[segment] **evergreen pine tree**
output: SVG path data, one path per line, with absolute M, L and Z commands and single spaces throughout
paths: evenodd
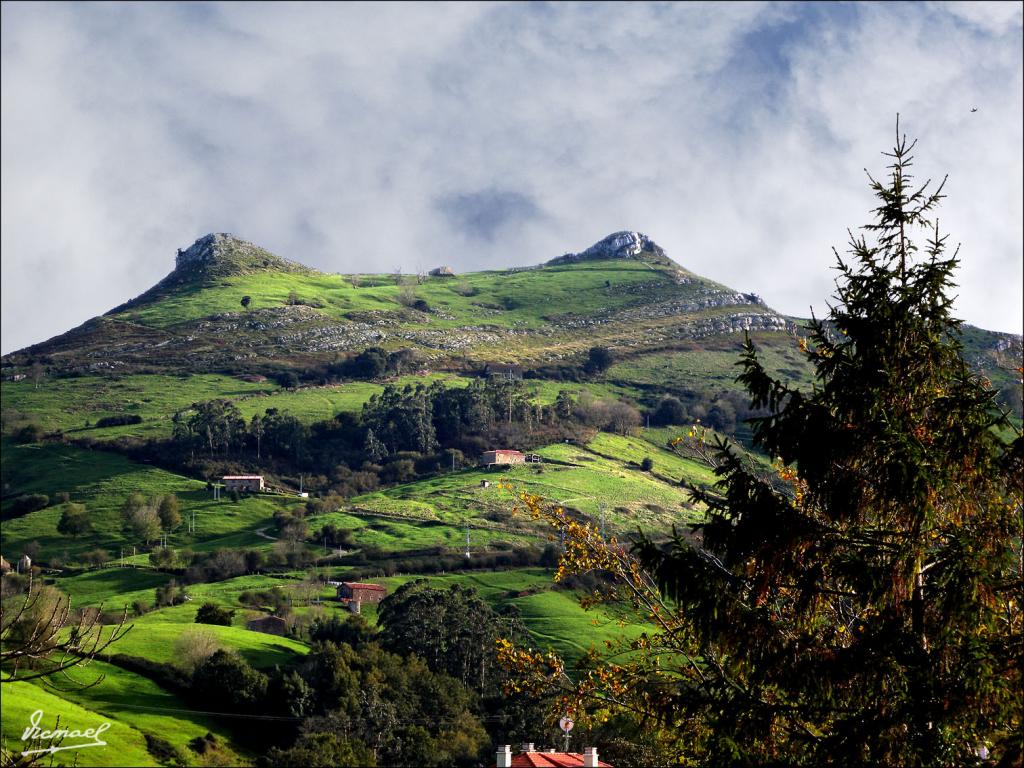
M 701 552 L 677 537 L 669 553 L 644 544 L 642 558 L 692 621 L 698 644 L 707 647 L 732 711 L 714 719 L 714 738 L 743 753 L 801 761 L 871 762 L 905 765 L 965 764 L 988 750 L 1020 750 L 1021 709 L 1021 437 L 1010 446 L 998 436 L 1010 428 L 986 382 L 971 373 L 960 352 L 959 321 L 951 317 L 952 274 L 958 262 L 930 215 L 943 196 L 942 187 L 911 186 L 912 148 L 898 130 L 888 181 L 869 180 L 879 204 L 864 236 L 851 235 L 849 260 L 838 257 L 837 299 L 826 320 L 814 320 L 802 348 L 817 372 L 813 392 L 796 391 L 767 373 L 748 338 L 739 379 L 768 416 L 754 420 L 754 442 L 780 461 L 774 482 L 721 444 L 716 490 L 694 492 L 709 510 Z M 929 235 L 920 251 L 911 236 L 923 230 Z
M 772 473 L 721 441 L 715 453 L 703 453 L 701 429 L 681 440 L 712 460 L 719 480 L 714 489 L 692 489 L 708 510 L 705 522 L 662 546 L 641 537 L 631 553 L 528 493 L 522 496 L 527 508 L 566 530 L 566 549 L 557 576 L 594 569 L 613 571 L 624 586 L 623 594 L 661 629 L 634 641 L 631 662 L 600 664 L 570 681 L 558 659 L 504 645 L 499 650 L 507 666 L 520 670 L 524 686 L 561 681 L 565 706 L 611 705 L 658 718 L 677 736 L 680 759 L 725 763 L 969 765 L 988 755 L 1008 765 L 1021 762 L 1022 488 L 1024 441 L 995 404 L 995 393 L 963 360 L 950 298 L 958 254 L 949 255 L 933 214 L 943 188 L 911 187 L 911 150 L 899 126 L 886 182 L 869 177 L 878 205 L 863 235 L 851 235 L 849 259 L 839 257 L 836 302 L 799 345 L 817 373 L 812 391 L 797 390 L 768 374 L 748 338 L 739 378 L 765 416 L 754 420 L 754 442 L 777 460 Z M 912 237 L 924 232 L 928 237 L 919 250 Z

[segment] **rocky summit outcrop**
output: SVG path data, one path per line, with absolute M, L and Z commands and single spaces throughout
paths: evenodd
M 308 274 L 317 274 L 317 271 L 302 264 L 278 256 L 250 242 L 236 237 L 228 233 L 211 233 L 199 238 L 186 249 L 178 249 L 173 270 L 157 284 L 144 293 L 110 310 L 106 315 L 115 315 L 126 310 L 161 300 L 184 286 L 202 285 L 227 277 L 269 271 Z
M 231 245 L 231 241 L 243 246 L 251 246 L 252 244 L 245 241 L 238 240 L 229 233 L 210 233 L 198 239 L 186 249 L 178 249 L 175 264 L 175 269 L 186 269 L 199 264 L 205 264 L 218 259 L 218 253 L 223 253 Z
M 175 272 L 186 275 L 192 273 L 221 277 L 233 274 L 242 274 L 263 270 L 310 273 L 314 271 L 303 265 L 280 257 L 248 241 L 236 237 L 228 233 L 211 233 L 199 238 L 188 249 L 178 249 L 175 264 Z
M 595 260 L 610 260 L 631 259 L 643 256 L 653 257 L 657 260 L 667 260 L 664 250 L 648 237 L 641 233 L 633 231 L 620 231 L 609 235 L 580 253 L 568 253 L 549 261 L 548 265 L 564 264 Z

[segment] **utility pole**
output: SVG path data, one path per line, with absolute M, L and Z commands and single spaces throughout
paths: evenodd
M 465 554 L 466 558 L 471 558 L 470 545 L 470 529 L 467 523 L 466 532 L 466 547 Z
M 600 512 L 600 534 L 603 541 L 606 537 L 605 514 L 605 505 L 602 501 L 599 506 Z

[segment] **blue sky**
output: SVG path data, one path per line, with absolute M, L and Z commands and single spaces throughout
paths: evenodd
M 882 173 L 899 111 L 905 131 L 919 139 L 916 168 L 920 178 L 950 176 L 939 220 L 952 241 L 962 243 L 957 313 L 973 325 L 1021 333 L 1024 272 L 1022 20 L 1021 3 L 561 4 L 57 4 L 4 2 L 2 12 L 2 348 L 4 353 L 62 332 L 146 289 L 172 269 L 174 252 L 209 231 L 230 231 L 284 256 L 330 271 L 412 271 L 446 263 L 460 271 L 532 263 L 584 248 L 614 230 L 644 231 L 686 267 L 743 291 L 756 291 L 780 311 L 801 315 L 823 310 L 833 288 L 832 247 L 845 248 L 846 229 L 866 223 L 872 203 L 863 170 Z

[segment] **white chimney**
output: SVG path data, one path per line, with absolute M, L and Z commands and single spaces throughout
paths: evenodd
M 598 755 L 598 751 L 596 747 L 585 747 L 583 758 L 583 768 L 598 768 L 599 764 Z
M 534 743 L 523 743 L 522 746 L 521 751 L 525 753 L 531 753 L 535 751 L 534 747 Z
M 511 768 L 512 760 L 512 755 L 510 745 L 500 745 L 497 751 L 496 758 L 496 768 Z

